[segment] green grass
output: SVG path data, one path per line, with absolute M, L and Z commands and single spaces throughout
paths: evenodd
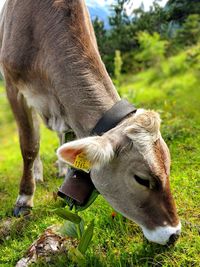
M 177 205 L 182 224 L 182 234 L 175 246 L 167 248 L 147 242 L 143 237 L 142 232 L 136 224 L 124 218 L 119 213 L 113 220 L 111 215 L 112 209 L 103 198 L 99 197 L 95 203 L 81 214 L 87 222 L 95 218 L 95 231 L 92 243 L 86 254 L 87 266 L 114 266 L 118 267 L 133 266 L 199 266 L 200 254 L 200 145 L 200 81 L 199 56 L 196 47 L 182 55 L 167 60 L 156 67 L 136 75 L 125 76 L 119 89 L 120 94 L 128 98 L 131 102 L 136 103 L 138 107 L 155 109 L 160 112 L 162 120 L 162 133 L 170 149 L 172 158 L 171 181 L 171 186 Z M 44 165 L 44 183 L 37 186 L 35 197 L 35 208 L 31 216 L 25 219 L 16 219 L 11 217 L 13 205 L 18 193 L 18 186 L 22 168 L 22 163 L 19 148 L 17 131 L 2 85 L 0 91 L 0 137 L 1 141 L 0 166 L 0 219 L 4 222 L 10 219 L 13 226 L 8 230 L 1 226 L 0 247 L 0 266 L 13 266 L 22 257 L 29 246 L 48 226 L 63 222 L 56 216 L 51 214 L 49 210 L 60 205 L 60 201 L 54 202 L 53 193 L 63 181 L 56 177 L 57 170 L 54 165 L 56 159 L 55 150 L 58 146 L 56 135 L 42 126 L 41 133 L 41 155 Z M 73 266 L 68 260 L 66 255 L 60 255 L 52 258 L 52 264 L 41 262 L 33 266 Z

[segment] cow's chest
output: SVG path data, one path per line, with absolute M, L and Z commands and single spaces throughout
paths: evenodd
M 35 90 L 30 90 L 30 86 L 28 89 L 25 85 L 20 91 L 20 92 L 24 97 L 26 101 L 28 106 L 35 109 L 40 115 L 44 122 L 47 127 L 52 130 L 60 133 L 65 132 L 69 130 L 69 127 L 67 122 L 67 118 L 63 113 L 61 109 L 61 107 L 57 99 L 53 94 L 47 93 L 45 94 L 35 93 Z

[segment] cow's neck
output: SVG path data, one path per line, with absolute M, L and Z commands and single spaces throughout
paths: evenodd
M 77 18 L 74 22 L 76 25 L 79 20 L 80 24 L 76 27 L 72 26 L 68 39 L 72 38 L 71 42 L 74 46 L 71 47 L 69 56 L 72 63 L 70 67 L 69 73 L 71 73 L 70 81 L 74 83 L 74 87 L 69 87 L 73 96 L 73 104 L 69 103 L 70 107 L 73 112 L 70 116 L 70 125 L 78 137 L 88 136 L 98 121 L 108 109 L 110 109 L 120 98 L 110 78 L 100 57 L 93 29 L 85 3 L 82 0 L 81 5 L 77 4 L 73 13 L 76 13 Z
M 118 97 L 113 95 L 112 97 L 108 93 L 105 87 L 104 92 L 102 89 L 101 93 L 95 94 L 90 94 L 91 99 L 88 98 L 88 95 L 82 94 L 82 97 L 80 94 L 80 101 L 75 101 L 79 108 L 73 107 L 74 116 L 70 117 L 74 117 L 70 124 L 76 133 L 77 137 L 82 137 L 90 135 L 91 132 L 97 123 L 105 113 L 108 110 L 121 98 Z M 99 91 L 99 87 L 98 85 L 98 89 Z
M 63 81 L 62 86 L 58 85 L 59 89 L 63 87 L 63 90 L 59 90 L 59 97 L 60 101 L 64 107 L 68 118 L 69 124 L 78 137 L 88 136 L 98 121 L 103 115 L 106 111 L 110 109 L 120 98 L 110 78 L 105 69 L 101 75 L 97 72 L 90 68 L 88 63 L 86 61 L 83 68 L 82 63 L 74 68 L 72 67 L 69 72 L 65 72 L 65 81 Z M 100 62 L 102 68 L 104 69 L 103 63 Z
M 38 34 L 45 38 L 39 38 L 34 46 L 43 48 L 37 56 L 34 69 L 39 71 L 42 83 L 47 81 L 46 90 L 44 93 L 48 102 L 42 112 L 49 122 L 57 122 L 57 118 L 60 117 L 58 129 L 62 128 L 63 123 L 70 126 L 78 137 L 88 136 L 98 121 L 108 109 L 110 109 L 120 98 L 110 78 L 100 57 L 92 25 L 84 1 L 53 1 L 58 9 L 56 14 L 54 7 L 49 7 L 52 12 L 46 12 L 45 24 L 41 23 Z M 39 22 L 44 15 L 43 13 L 45 9 L 39 8 L 37 14 Z M 38 72 L 32 81 L 34 83 L 38 76 Z M 42 0 L 39 5 L 44 5 Z M 36 84 L 35 88 L 41 87 Z
M 73 11 L 75 21 L 71 20 L 71 24 L 76 26 L 70 26 L 70 30 L 68 33 L 66 45 L 59 39 L 57 44 L 53 43 L 57 48 L 55 52 L 56 56 L 54 61 L 60 63 L 56 65 L 56 70 L 52 72 L 52 76 L 56 71 L 59 74 L 54 81 L 58 81 L 59 95 L 60 100 L 65 107 L 69 122 L 70 127 L 73 129 L 78 137 L 88 136 L 98 121 L 108 109 L 110 109 L 120 98 L 107 72 L 99 54 L 93 29 L 85 4 L 81 1 L 74 6 Z M 57 27 L 61 27 L 60 23 Z

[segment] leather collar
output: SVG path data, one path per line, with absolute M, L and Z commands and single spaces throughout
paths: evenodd
M 132 113 L 134 113 L 137 111 L 136 107 L 129 103 L 127 100 L 123 99 L 114 104 L 114 106 L 110 109 L 109 109 L 97 123 L 90 135 L 101 135 L 104 133 L 117 126 L 117 124 L 121 122 L 125 117 Z

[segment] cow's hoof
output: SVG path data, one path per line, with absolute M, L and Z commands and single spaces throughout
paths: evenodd
M 21 206 L 15 206 L 14 208 L 13 215 L 16 217 L 26 216 L 30 214 L 32 209 L 32 207 L 25 206 L 19 207 Z

